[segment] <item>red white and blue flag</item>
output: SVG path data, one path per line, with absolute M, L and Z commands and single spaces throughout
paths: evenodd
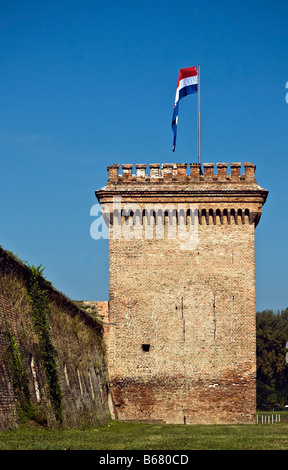
M 172 129 L 174 134 L 173 145 L 173 153 L 175 150 L 176 145 L 177 127 L 178 123 L 179 103 L 181 99 L 189 94 L 197 93 L 198 89 L 198 75 L 196 67 L 190 67 L 184 68 L 179 70 L 179 74 L 176 92 L 174 108 L 172 122 Z

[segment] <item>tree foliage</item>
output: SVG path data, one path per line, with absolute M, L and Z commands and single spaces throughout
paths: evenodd
M 288 342 L 288 308 L 284 310 L 275 312 L 271 310 L 267 310 L 257 313 L 256 317 L 257 333 L 257 405 L 259 409 L 265 404 L 279 403 L 283 408 L 288 402 L 288 365 L 286 361 L 286 355 L 288 352 L 286 345 Z

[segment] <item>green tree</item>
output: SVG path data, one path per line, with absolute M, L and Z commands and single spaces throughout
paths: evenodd
M 271 310 L 267 310 L 257 313 L 256 317 L 257 333 L 257 403 L 259 408 L 264 403 L 279 403 L 283 407 L 288 401 L 288 365 L 286 361 L 286 355 L 288 351 L 286 347 L 288 340 L 288 309 L 275 312 Z

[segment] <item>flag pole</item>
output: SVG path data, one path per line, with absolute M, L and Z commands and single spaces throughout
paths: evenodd
M 200 65 L 198 65 L 198 163 L 202 164 L 201 163 L 201 120 L 200 101 Z

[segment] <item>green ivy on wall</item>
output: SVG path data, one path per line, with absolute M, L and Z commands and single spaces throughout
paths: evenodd
M 52 403 L 56 418 L 61 424 L 63 420 L 62 411 L 62 394 L 59 382 L 57 366 L 57 353 L 52 342 L 50 332 L 48 300 L 48 293 L 47 288 L 50 284 L 43 276 L 43 270 L 42 266 L 36 267 L 27 264 L 29 271 L 28 288 L 35 331 L 38 336 L 43 360 L 44 367 L 46 374 Z
M 47 424 L 46 416 L 31 404 L 28 383 L 24 370 L 21 358 L 15 337 L 9 326 L 5 313 L 4 312 L 4 317 L 9 349 L 8 348 L 9 358 L 9 365 L 13 388 L 16 400 L 17 411 L 20 422 L 24 422 L 28 419 L 32 419 L 40 424 L 45 425 Z
M 15 337 L 14 333 L 10 329 L 5 313 L 4 315 L 5 323 L 8 341 L 9 347 L 9 363 L 12 381 L 14 393 L 20 409 L 24 415 L 27 415 L 30 404 L 28 384 L 24 371 L 21 359 Z

